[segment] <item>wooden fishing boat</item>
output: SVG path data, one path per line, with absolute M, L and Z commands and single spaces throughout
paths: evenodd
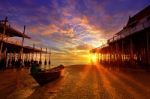
M 39 85 L 43 85 L 48 83 L 60 77 L 64 69 L 64 67 L 65 66 L 62 65 L 58 66 L 48 70 L 37 72 L 39 73 L 33 74 L 31 72 L 31 76 L 36 80 Z

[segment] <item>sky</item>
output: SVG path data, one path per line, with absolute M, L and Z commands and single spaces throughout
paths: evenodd
M 0 20 L 5 18 L 7 15 L 9 22 L 9 24 L 16 29 L 23 32 L 23 26 L 26 25 L 26 34 L 33 38 L 30 40 L 25 40 L 26 45 L 31 45 L 34 43 L 38 48 L 42 47 L 43 48 L 47 48 L 51 51 L 52 65 L 62 64 L 66 65 L 75 64 L 79 64 L 86 63 L 89 58 L 89 50 L 93 48 L 98 47 L 105 43 L 106 43 L 107 39 L 111 38 L 111 37 L 125 26 L 128 20 L 129 16 L 132 16 L 150 4 L 150 0 L 0 0 Z

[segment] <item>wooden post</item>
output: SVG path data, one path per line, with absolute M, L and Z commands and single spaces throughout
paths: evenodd
M 109 63 L 110 65 L 112 60 L 111 57 L 112 53 L 112 49 L 110 45 L 109 46 Z
M 115 53 L 115 62 L 119 61 L 118 60 L 118 45 L 116 41 L 115 46 L 116 47 L 115 50 L 116 48 Z M 118 65 L 118 64 L 119 63 L 115 64 Z
M 47 49 L 46 47 L 45 59 L 46 61 L 47 57 L 46 59 L 47 53 Z
M 41 65 L 42 63 L 42 58 L 41 60 L 42 54 L 42 49 L 41 47 L 40 58 L 39 64 Z
M 49 66 L 51 63 L 51 50 L 49 53 Z
M 46 58 L 47 54 L 47 49 L 46 47 L 45 59 L 45 62 L 44 63 L 46 69 L 47 62 Z
M 34 59 L 34 52 L 31 54 L 33 54 L 32 57 L 32 63 Z M 35 44 L 33 44 L 33 52 L 35 48 Z
M 124 61 L 124 43 L 122 38 L 121 46 L 121 50 L 122 48 L 121 53 L 121 60 L 123 64 Z
M 4 59 L 5 63 L 4 61 L 5 65 L 5 70 L 7 66 L 7 47 L 4 52 Z
M 3 26 L 4 29 L 2 34 L 1 41 L 2 41 L 0 47 L 0 60 L 1 58 L 3 46 L 3 41 L 6 30 L 6 24 L 8 21 L 7 17 L 6 16 L 5 20 L 1 20 L 4 21 L 4 28 Z
M 133 45 L 132 38 L 130 38 L 130 61 L 132 65 L 133 59 Z
M 24 26 L 23 34 L 21 47 L 20 55 L 19 59 L 20 58 L 23 63 L 23 48 L 24 40 L 25 28 L 27 27 Z

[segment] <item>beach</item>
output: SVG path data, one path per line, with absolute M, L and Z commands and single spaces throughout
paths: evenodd
M 0 71 L 0 98 L 3 99 L 56 99 L 148 99 L 150 96 L 150 78 L 149 76 L 150 72 L 149 72 L 142 70 L 129 70 L 125 71 L 113 70 L 109 70 L 100 65 L 73 65 L 71 66 L 66 66 L 64 72 L 63 76 L 58 79 L 43 86 L 39 86 L 33 78 L 31 77 L 28 69 L 15 70 L 9 69 L 4 71 Z

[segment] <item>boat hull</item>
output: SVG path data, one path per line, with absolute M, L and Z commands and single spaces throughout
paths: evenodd
M 43 85 L 48 83 L 60 77 L 63 71 L 64 67 L 58 67 L 60 66 L 56 67 L 46 71 L 42 71 L 35 74 L 31 74 L 31 76 L 35 79 L 38 84 L 39 82 L 39 85 Z

